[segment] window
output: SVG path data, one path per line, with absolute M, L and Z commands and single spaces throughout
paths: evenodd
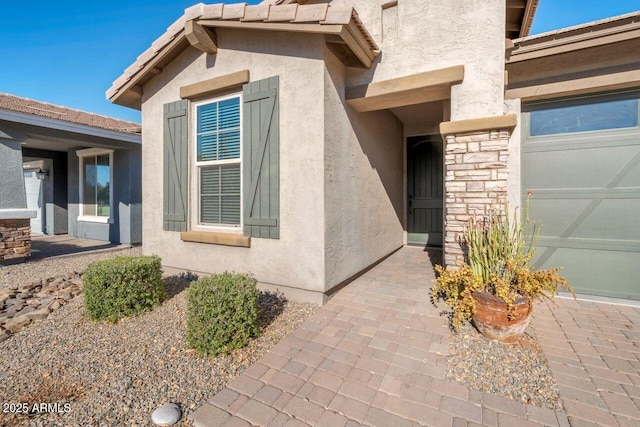
M 107 222 L 111 219 L 112 201 L 112 190 L 111 186 L 112 178 L 112 160 L 113 150 L 89 149 L 78 151 L 80 170 L 80 181 L 79 185 L 80 201 L 80 215 L 79 220 L 101 222 Z
M 240 95 L 235 95 L 230 97 L 220 98 L 212 102 L 195 104 L 196 132 L 195 136 L 196 144 L 196 157 L 195 166 L 197 181 L 197 225 L 241 228 L 241 162 Z
M 543 105 L 531 107 L 530 116 L 530 136 L 539 136 L 614 129 L 629 128 L 637 127 L 639 121 L 638 98 L 628 99 L 593 99 L 570 101 L 552 106 Z

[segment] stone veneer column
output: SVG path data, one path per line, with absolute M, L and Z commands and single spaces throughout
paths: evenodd
M 454 267 L 465 258 L 461 244 L 463 233 L 467 223 L 474 215 L 481 217 L 487 215 L 491 209 L 506 201 L 506 196 L 508 172 L 509 140 L 517 119 L 515 115 L 442 123 L 441 128 L 444 142 L 445 162 L 444 241 L 444 265 L 450 267 Z
M 29 217 L 19 219 L 0 219 L 0 261 L 16 259 L 21 259 L 30 256 L 31 252 L 31 244 L 30 221 Z

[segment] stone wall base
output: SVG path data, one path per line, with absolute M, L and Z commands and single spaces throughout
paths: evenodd
M 31 242 L 30 219 L 0 219 L 0 262 L 4 261 L 17 260 L 23 259 L 31 255 Z

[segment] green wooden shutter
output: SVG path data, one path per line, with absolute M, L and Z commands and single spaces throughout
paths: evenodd
M 163 174 L 164 178 L 163 193 L 163 229 L 170 231 L 187 231 L 188 193 L 188 132 L 187 109 L 187 100 L 182 100 L 164 105 L 164 128 L 163 135 L 164 141 L 163 156 Z
M 279 77 L 271 78 L 246 84 L 243 88 L 243 160 L 244 235 L 249 237 L 278 239 L 280 222 L 279 217 L 279 118 L 278 95 Z

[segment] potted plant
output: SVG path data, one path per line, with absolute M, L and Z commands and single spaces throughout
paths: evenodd
M 440 299 L 452 309 L 451 326 L 457 330 L 463 322 L 472 320 L 477 329 L 485 336 L 505 342 L 515 342 L 521 337 L 528 324 L 534 300 L 551 299 L 558 293 L 558 289 L 564 289 L 573 294 L 573 290 L 559 273 L 559 268 L 534 271 L 531 262 L 535 252 L 540 226 L 528 217 L 528 201 L 521 221 L 517 221 L 517 211 L 510 222 L 507 206 L 494 210 L 485 218 L 472 218 L 464 232 L 462 244 L 467 256 L 467 262 L 461 263 L 454 268 L 435 267 L 438 276 L 432 289 L 432 300 L 436 306 Z

